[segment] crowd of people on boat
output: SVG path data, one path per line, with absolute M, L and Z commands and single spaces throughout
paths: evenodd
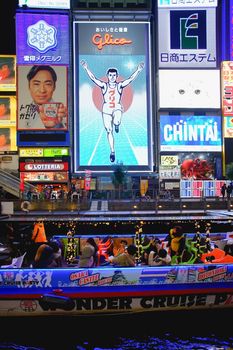
M 77 239 L 71 234 L 62 239 L 54 238 L 48 239 L 45 230 L 43 222 L 36 222 L 31 233 L 30 243 L 25 254 L 24 267 L 39 268 L 53 268 L 66 267 L 89 268 L 101 266 L 113 266 L 132 267 L 140 265 L 153 266 L 161 266 L 181 264 L 218 262 L 219 257 L 223 262 L 225 257 L 227 257 L 226 262 L 233 262 L 233 237 L 227 241 L 223 249 L 219 249 L 218 245 L 211 242 L 209 234 L 197 234 L 190 238 L 183 231 L 182 226 L 174 226 L 165 237 L 142 235 L 140 244 L 136 245 L 133 237 L 129 238 L 119 237 L 116 240 L 109 236 L 105 237 L 90 237 Z M 14 234 L 12 225 L 8 224 L 8 244 L 14 248 Z M 21 253 L 12 250 L 13 258 Z

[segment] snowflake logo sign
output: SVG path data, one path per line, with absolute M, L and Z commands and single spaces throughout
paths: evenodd
M 27 32 L 28 35 L 27 40 L 28 45 L 41 53 L 45 53 L 46 52 L 57 45 L 57 30 L 54 26 L 48 25 L 45 21 L 41 20 L 35 24 L 28 27 Z

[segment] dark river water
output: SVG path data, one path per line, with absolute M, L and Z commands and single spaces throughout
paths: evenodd
M 179 349 L 193 349 L 197 350 L 206 349 L 212 350 L 233 349 L 233 310 L 211 310 L 195 311 L 189 310 L 180 312 L 163 312 L 146 314 L 101 316 L 61 317 L 33 318 L 1 318 L 0 349 L 35 350 L 67 350 L 138 349 L 157 349 L 161 350 L 170 349 L 174 350 Z

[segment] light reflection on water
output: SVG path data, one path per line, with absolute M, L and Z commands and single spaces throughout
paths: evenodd
M 153 337 L 146 337 L 143 339 L 137 339 L 121 337 L 115 340 L 115 345 L 100 345 L 96 339 L 96 345 L 93 344 L 93 341 L 88 342 L 86 341 L 79 343 L 67 345 L 65 348 L 58 347 L 51 344 L 50 347 L 35 347 L 10 343 L 4 343 L 0 344 L 0 349 L 9 350 L 48 350 L 52 349 L 67 350 L 121 350 L 147 349 L 170 350 L 168 349 L 177 350 L 185 349 L 188 350 L 228 350 L 233 349 L 233 338 L 228 340 L 222 340 L 214 338 L 215 337 L 209 338 L 194 337 L 191 339 L 181 339 L 177 338 L 175 339 L 168 337 L 165 339 Z
M 163 350 L 233 350 L 233 333 L 231 323 L 233 310 L 214 310 L 192 311 L 188 310 L 183 312 L 160 312 L 156 314 L 145 314 L 125 316 L 113 315 L 115 316 L 73 317 L 54 317 L 40 318 L 0 319 L 1 330 L 4 326 L 4 332 L 0 332 L 0 350 L 118 350 L 154 349 Z

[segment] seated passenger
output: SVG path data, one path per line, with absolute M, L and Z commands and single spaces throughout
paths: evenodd
M 114 256 L 118 256 L 120 254 L 125 252 L 127 248 L 127 241 L 123 239 L 120 242 L 120 246 L 116 247 L 113 248 L 113 254 Z
M 56 242 L 47 242 L 49 243 L 42 244 L 38 247 L 34 260 L 32 263 L 32 267 L 35 268 L 44 268 L 61 267 L 61 250 L 59 246 Z
M 156 253 L 153 251 L 151 251 L 149 255 L 148 261 L 148 265 L 151 266 L 158 266 L 171 265 L 171 258 L 167 251 L 165 251 L 167 250 L 162 248 L 162 249 L 159 250 L 157 256 Z
M 180 256 L 181 256 L 183 251 L 184 251 L 186 243 L 186 237 L 181 226 L 174 226 L 170 231 L 168 236 L 167 236 L 165 240 L 168 241 L 167 248 L 169 246 L 171 258 L 172 257 L 175 255 L 179 257 Z
M 128 266 L 126 267 L 133 266 L 131 267 L 135 266 L 135 256 L 137 251 L 137 247 L 134 245 L 132 244 L 128 246 L 126 252 L 122 253 L 117 256 L 110 256 L 108 259 L 108 260 L 112 265 L 117 266 Z
M 113 241 L 111 237 L 108 236 L 104 238 L 100 238 L 99 237 L 98 242 L 98 263 L 96 264 L 101 265 L 105 264 L 108 259 L 108 257 L 112 255 L 113 253 Z
M 157 255 L 159 251 L 162 247 L 162 243 L 159 238 L 154 238 L 149 241 L 149 245 L 144 248 L 144 243 L 143 241 L 142 247 L 142 251 L 143 251 L 141 259 L 141 263 L 147 265 L 148 265 L 148 261 L 149 255 L 151 251 L 155 252 L 156 254 Z
M 229 255 L 233 256 L 233 239 L 229 239 L 226 244 L 224 248 L 225 254 L 229 254 Z
M 86 267 L 84 268 L 92 267 L 97 265 L 97 255 L 98 247 L 94 239 L 90 237 L 90 238 L 87 239 L 85 244 L 82 249 L 81 253 L 79 256 L 79 258 L 78 267 L 82 268 Z

